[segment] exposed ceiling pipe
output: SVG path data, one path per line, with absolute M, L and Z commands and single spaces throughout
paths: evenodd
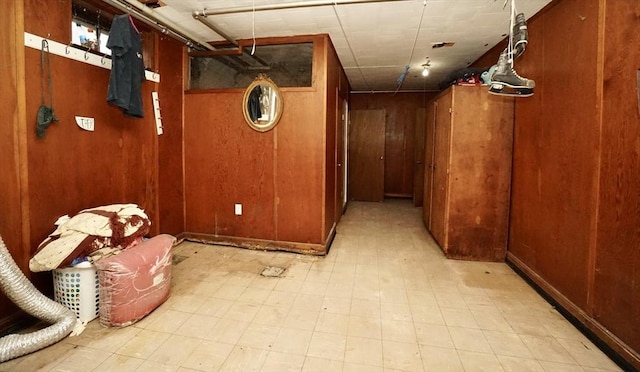
M 228 42 L 233 45 L 237 47 L 238 45 L 237 41 L 236 41 L 225 33 L 212 23 L 207 20 L 207 16 L 199 14 L 199 12 L 195 11 L 193 13 L 193 18 L 197 20 L 210 29 L 222 37 Z
M 249 12 L 256 11 L 279 10 L 283 9 L 302 8 L 325 6 L 355 4 L 372 3 L 402 1 L 415 1 L 413 0 L 346 0 L 342 1 L 338 0 L 334 1 L 326 0 L 310 0 L 308 1 L 303 1 L 287 3 L 280 3 L 265 5 L 260 5 L 253 7 L 244 7 L 228 8 L 216 10 L 210 9 L 204 9 L 200 11 L 194 11 L 193 14 L 194 18 L 197 16 L 207 16 L 227 14 Z
M 216 50 L 208 42 L 192 34 L 152 9 L 148 8 L 143 4 L 135 0 L 102 0 L 102 1 L 123 11 L 165 34 L 177 39 L 191 47 L 201 48 L 209 50 Z
M 287 9 L 326 6 L 355 4 L 372 3 L 402 1 L 410 1 L 408 0 L 348 0 L 340 1 L 318 0 L 290 3 L 279 3 L 268 5 L 264 5 L 252 7 L 240 7 L 215 10 L 207 9 L 193 11 L 192 17 L 197 20 L 223 38 L 231 44 L 237 47 L 238 42 L 221 30 L 206 18 L 209 16 L 248 12 Z

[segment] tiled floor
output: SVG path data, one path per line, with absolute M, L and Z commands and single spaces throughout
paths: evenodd
M 367 371 L 615 371 L 620 369 L 554 310 L 505 264 L 456 261 L 445 259 L 422 225 L 421 210 L 402 200 L 382 203 L 351 203 L 339 226 L 332 248 L 326 258 L 284 253 L 262 252 L 184 242 L 175 249 L 175 254 L 186 259 L 174 266 L 172 297 L 149 316 L 132 326 L 120 329 L 101 328 L 97 320 L 90 323 L 82 335 L 68 338 L 44 350 L 0 365 L 0 371 L 272 371 Z M 284 278 L 269 278 L 258 275 L 266 265 L 287 267 Z

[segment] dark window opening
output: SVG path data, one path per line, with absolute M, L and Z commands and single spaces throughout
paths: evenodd
M 222 89 L 245 88 L 261 73 L 266 74 L 278 87 L 312 87 L 312 74 L 313 42 L 307 43 L 264 45 L 256 46 L 254 55 L 250 55 L 251 47 L 245 47 L 242 54 L 207 56 L 191 56 L 190 61 L 190 89 Z

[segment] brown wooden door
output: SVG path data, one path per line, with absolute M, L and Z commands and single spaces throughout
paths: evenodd
M 450 89 L 449 92 L 437 100 L 435 108 L 435 129 L 434 152 L 433 178 L 431 216 L 431 233 L 445 251 L 447 247 L 447 238 L 448 190 L 448 171 L 450 156 L 451 114 L 450 114 L 452 98 Z
M 414 129 L 415 133 L 414 140 L 414 170 L 413 193 L 413 197 L 414 205 L 418 207 L 423 205 L 424 183 L 425 165 L 424 161 L 425 157 L 425 108 L 418 108 L 416 111 L 416 119 Z
M 349 139 L 349 151 L 348 193 L 350 200 L 365 201 L 384 201 L 384 162 L 385 140 L 385 110 L 353 110 L 350 114 Z
M 433 181 L 434 154 L 435 124 L 435 103 L 430 103 L 427 107 L 425 115 L 425 128 L 424 173 L 423 208 L 423 220 L 425 225 L 429 230 L 431 227 L 432 199 L 433 189 L 432 191 Z

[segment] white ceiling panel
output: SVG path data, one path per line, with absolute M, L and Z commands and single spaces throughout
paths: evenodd
M 511 0 L 505 5 L 505 0 L 404 0 L 397 0 L 350 4 L 341 4 L 342 0 L 337 0 L 330 5 L 307 7 L 318 0 L 162 0 L 164 6 L 153 9 L 199 37 L 209 41 L 223 41 L 222 37 L 192 17 L 193 12 L 206 10 L 215 11 L 244 8 L 250 11 L 208 16 L 206 20 L 233 39 L 251 39 L 254 29 L 256 38 L 318 34 L 329 34 L 354 91 L 384 91 L 398 89 L 397 79 L 404 71 L 405 65 L 409 64 L 410 68 L 399 90 L 437 90 L 440 81 L 454 71 L 466 67 L 502 40 L 509 30 Z M 528 19 L 553 0 L 515 0 L 517 12 L 523 12 Z M 251 12 L 252 7 L 279 6 L 283 4 L 300 6 L 292 9 L 262 10 Z M 431 74 L 425 79 L 420 74 L 427 57 L 431 63 Z M 453 47 L 433 49 L 432 44 L 438 42 L 455 42 Z

